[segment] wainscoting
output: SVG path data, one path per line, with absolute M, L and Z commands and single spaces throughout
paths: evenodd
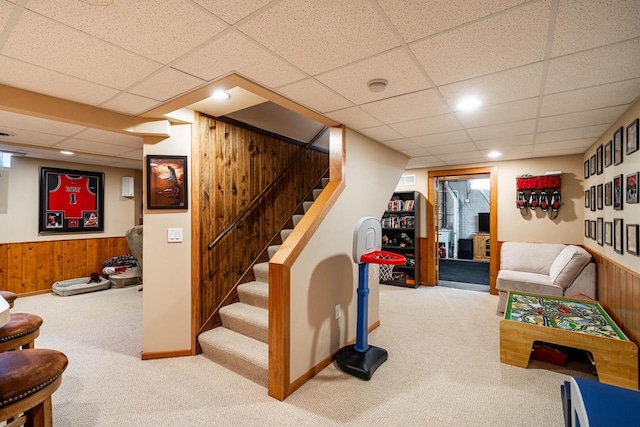
M 49 292 L 53 283 L 57 281 L 89 276 L 91 272 L 101 272 L 103 262 L 110 257 L 131 253 L 125 237 L 101 238 L 53 241 L 0 244 L 0 289 L 10 291 L 23 296 L 40 293 Z

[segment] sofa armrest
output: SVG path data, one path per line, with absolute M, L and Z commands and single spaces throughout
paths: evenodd
M 564 297 L 571 297 L 572 295 L 583 294 L 587 295 L 595 300 L 596 300 L 596 264 L 593 262 L 589 262 L 568 288 L 564 292 Z

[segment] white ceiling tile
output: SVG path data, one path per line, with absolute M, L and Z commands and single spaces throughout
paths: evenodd
M 535 129 L 535 120 L 526 120 L 524 121 L 514 122 L 503 124 L 468 129 L 469 134 L 474 140 L 493 139 L 502 138 L 508 136 L 521 135 L 533 133 Z
M 500 14 L 454 30 L 415 43 L 410 46 L 415 55 L 429 75 L 438 86 L 544 60 L 544 56 L 550 8 L 550 0 L 546 0 Z
M 56 148 L 87 153 L 102 154 L 115 156 L 126 152 L 131 151 L 131 148 L 120 146 L 98 142 L 84 140 L 76 138 L 69 138 L 55 146 Z
M 499 151 L 502 155 L 498 158 L 501 160 L 505 160 L 505 156 L 515 154 L 531 154 L 533 151 L 533 144 L 529 144 L 527 145 L 520 145 L 506 146 L 494 149 L 481 149 L 483 156 L 487 157 L 488 154 L 495 151 Z
M 71 136 L 76 134 L 85 129 L 85 127 L 61 122 L 47 119 L 4 111 L 0 111 L 0 128 L 10 127 L 16 129 L 62 136 Z
M 623 114 L 628 109 L 627 105 L 618 106 L 561 115 L 549 117 L 543 117 L 539 119 L 537 130 L 540 132 L 580 127 L 598 124 L 610 124 Z
M 402 138 L 402 135 L 386 125 L 382 125 L 363 129 L 360 129 L 359 132 L 377 141 L 384 141 L 400 139 Z
M 407 42 L 428 36 L 473 21 L 501 11 L 525 2 L 527 0 L 505 0 L 501 1 L 489 0 L 475 0 L 471 2 L 443 0 L 431 0 L 427 2 L 423 0 L 406 0 L 399 2 L 395 0 L 377 0 L 381 7 Z
M 130 92 L 142 96 L 160 101 L 164 101 L 202 85 L 205 81 L 190 75 L 171 68 L 167 68 L 153 75 L 131 89 Z
M 536 136 L 536 143 L 544 143 L 556 141 L 571 140 L 593 137 L 595 139 L 599 137 L 609 128 L 609 124 L 602 125 L 598 125 L 576 128 L 545 132 L 538 132 Z
M 416 149 L 401 150 L 402 153 L 407 155 L 411 157 L 418 157 L 429 156 L 430 152 L 427 150 L 423 148 L 414 148 Z
M 143 161 L 142 160 L 144 156 L 143 149 L 138 149 L 136 150 L 132 150 L 119 155 L 121 156 L 119 157 L 141 161 Z
M 419 136 L 410 138 L 415 142 L 422 147 L 427 147 L 448 144 L 452 144 L 466 142 L 470 140 L 468 134 L 463 129 L 458 131 L 448 132 L 436 134 Z
M 456 115 L 464 127 L 474 127 L 487 126 L 496 124 L 536 118 L 539 98 L 532 98 L 522 100 L 500 104 L 485 106 L 472 111 L 457 112 Z
M 3 141 L 15 143 L 44 146 L 50 146 L 63 140 L 67 137 L 64 136 L 51 134 L 31 131 L 32 130 L 14 128 L 3 124 L 2 129 L 3 131 L 15 134 L 15 136 L 9 137 L 0 137 L 0 141 Z
M 0 28 L 6 28 L 7 23 L 15 7 L 14 5 L 9 4 L 5 2 L 1 2 L 3 3 L 0 3 Z
M 381 142 L 385 145 L 389 147 L 399 151 L 404 150 L 415 149 L 420 148 L 415 143 L 408 139 L 398 139 L 396 140 L 387 141 Z
M 447 102 L 454 108 L 464 97 L 477 96 L 486 105 L 497 104 L 539 96 L 543 66 L 542 62 L 468 80 L 440 87 L 439 90 Z
M 565 156 L 579 154 L 583 154 L 585 150 L 576 148 L 575 149 L 565 148 L 557 150 L 549 150 L 539 151 L 534 148 L 533 157 L 535 158 L 552 157 L 556 158 L 560 156 Z
M 450 144 L 438 146 L 433 146 L 428 148 L 429 152 L 434 155 L 439 156 L 443 154 L 462 153 L 471 152 L 477 153 L 478 151 L 477 147 L 471 142 L 465 142 L 467 143 L 455 144 Z
M 137 115 L 158 105 L 158 102 L 154 100 L 129 93 L 123 93 L 103 104 L 100 107 L 119 112 L 132 115 Z
M 575 149 L 584 150 L 588 149 L 594 142 L 594 138 L 582 138 L 584 139 L 558 141 L 546 143 L 535 143 L 535 152 L 542 152 L 558 150 L 571 149 L 571 150 Z
M 443 114 L 449 112 L 448 108 L 441 100 L 435 90 L 430 89 L 373 102 L 361 105 L 362 109 L 386 123 L 394 123 L 411 120 Z
M 24 11 L 2 50 L 2 54 L 10 57 L 114 88 L 124 89 L 160 68 L 160 64 L 75 30 L 28 11 Z M 35 33 L 32 28 L 39 28 Z
M 588 88 L 548 95 L 543 96 L 541 112 L 541 116 L 549 116 L 601 108 L 620 105 L 628 105 L 637 97 L 640 92 L 640 78 L 627 81 L 614 83 Z
M 330 118 L 355 130 L 382 125 L 382 123 L 365 112 L 358 107 L 353 107 L 331 112 L 325 115 Z
M 414 157 L 410 159 L 406 167 L 408 169 L 412 169 L 426 167 L 436 167 L 446 165 L 443 161 L 434 156 L 424 156 L 422 157 Z
M 314 78 L 309 78 L 279 88 L 279 91 L 289 98 L 322 113 L 342 109 L 352 105 L 350 102 L 318 82 Z
M 97 155 L 80 154 L 72 157 L 73 158 L 68 159 L 69 161 L 80 162 L 86 164 L 108 166 L 113 166 L 117 159 L 110 157 L 108 157 Z
M 404 49 L 396 49 L 338 69 L 316 76 L 316 78 L 346 98 L 357 104 L 366 103 L 407 93 L 426 89 L 431 87 L 426 78 L 421 72 Z M 381 92 L 372 92 L 366 84 L 371 80 L 380 78 L 387 80 L 388 84 L 385 90 Z
M 527 134 L 523 135 L 516 135 L 505 137 L 475 141 L 476 146 L 480 149 L 485 150 L 498 149 L 502 149 L 520 146 L 528 145 L 532 145 L 534 142 L 534 134 Z
M 143 162 L 141 161 L 129 160 L 118 160 L 110 165 L 113 167 L 126 168 L 131 169 L 135 169 L 142 170 L 143 168 L 142 164 Z
M 91 141 L 106 143 L 134 148 L 142 147 L 143 143 L 143 138 L 139 136 L 125 134 L 92 128 L 88 128 L 74 136 L 77 137 L 75 138 Z
M 456 118 L 453 114 L 446 114 L 438 116 L 397 123 L 389 125 L 395 130 L 404 136 L 411 138 L 421 136 L 423 135 L 436 134 L 458 130 L 461 128 Z
M 552 56 L 559 56 L 640 36 L 640 10 L 637 0 L 560 0 L 553 39 Z
M 228 23 L 233 24 L 271 2 L 273 0 L 244 0 L 240 1 L 236 0 L 193 0 Z
M 304 74 L 260 46 L 240 33 L 234 31 L 227 33 L 175 63 L 172 67 L 206 80 L 211 80 L 234 71 L 268 86 L 275 87 L 290 83 L 305 78 Z M 232 55 L 224 54 L 233 51 Z
M 640 39 L 628 41 L 553 59 L 550 62 L 546 81 L 545 92 L 547 94 L 603 84 L 640 77 Z
M 485 160 L 483 155 L 479 151 L 475 150 L 477 151 L 473 151 L 458 153 L 443 154 L 436 156 L 440 159 L 448 163 L 455 162 L 459 162 L 463 163 L 477 161 L 481 161 Z
M 47 95 L 95 106 L 116 95 L 119 91 L 114 89 L 30 64 L 4 56 L 0 56 L 0 83 Z
M 202 13 L 202 9 L 189 2 L 173 0 L 115 1 L 104 7 L 95 7 L 88 2 L 80 1 L 54 2 L 47 0 L 30 0 L 26 7 L 31 10 L 101 39 L 159 62 L 166 64 L 194 48 L 225 29 L 227 25 L 210 14 Z
M 310 74 L 320 73 L 398 46 L 399 42 L 370 2 L 366 0 L 327 0 L 320 2 L 313 0 L 285 0 L 255 18 L 240 26 L 240 30 L 287 60 Z

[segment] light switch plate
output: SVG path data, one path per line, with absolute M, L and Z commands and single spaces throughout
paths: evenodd
M 173 243 L 182 242 L 183 240 L 183 229 L 181 228 L 168 228 L 168 241 L 169 243 Z

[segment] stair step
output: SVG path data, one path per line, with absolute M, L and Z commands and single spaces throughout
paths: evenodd
M 315 189 L 312 191 L 314 200 L 316 200 L 319 196 L 323 190 L 321 189 Z
M 293 215 L 292 220 L 294 228 L 302 219 L 304 215 L 296 214 L 297 215 Z
M 270 260 L 273 256 L 274 256 L 277 251 L 281 246 L 282 245 L 272 245 L 268 247 L 268 254 Z
M 321 183 L 322 181 L 322 187 L 325 188 L 326 186 L 330 181 L 330 179 L 328 178 L 322 178 Z
M 313 201 L 306 201 L 304 202 L 303 203 L 303 211 L 306 213 L 310 208 L 313 204 Z
M 265 282 L 255 281 L 240 284 L 237 289 L 240 301 L 246 304 L 262 308 L 268 310 L 269 300 L 269 284 Z
M 268 378 L 268 345 L 264 343 L 222 327 L 219 327 L 200 334 L 198 338 L 204 356 L 250 380 L 267 388 Z
M 268 283 L 269 281 L 269 263 L 267 262 L 261 262 L 263 263 L 258 263 L 254 265 L 253 270 L 255 278 L 256 281 L 260 281 Z
M 281 236 L 281 241 L 282 239 L 283 243 L 290 234 L 293 230 L 291 229 L 284 229 L 280 232 Z
M 222 307 L 219 312 L 224 327 L 252 338 L 267 343 L 268 341 L 268 312 L 266 309 L 257 307 L 239 302 Z

